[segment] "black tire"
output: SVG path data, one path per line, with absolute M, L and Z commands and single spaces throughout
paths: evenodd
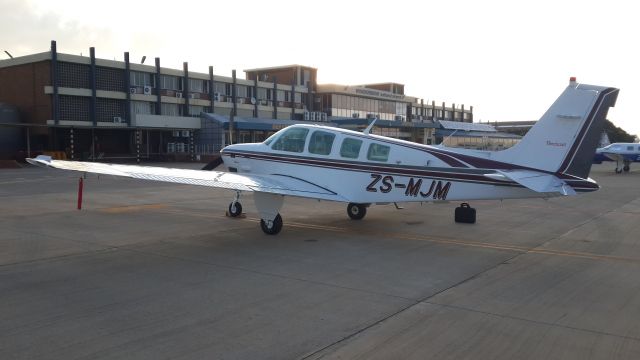
M 624 171 L 627 172 L 630 170 L 630 166 L 629 165 L 625 165 L 623 168 Z
M 271 222 L 271 226 L 268 226 L 264 219 L 261 219 L 260 224 L 263 231 L 265 233 L 269 235 L 274 235 L 278 234 L 281 230 L 283 226 L 283 222 L 281 217 L 279 213 Z
M 353 220 L 360 220 L 364 218 L 366 214 L 366 206 L 361 204 L 351 203 L 349 203 L 347 207 L 347 212 L 349 217 Z
M 615 171 L 615 173 L 620 174 L 618 173 L 622 173 L 622 169 L 620 169 L 616 168 Z
M 242 214 L 242 206 L 240 202 L 233 202 L 229 204 L 228 212 L 230 217 L 236 217 Z

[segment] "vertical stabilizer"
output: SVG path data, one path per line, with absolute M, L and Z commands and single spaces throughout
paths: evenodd
M 511 148 L 495 153 L 495 159 L 524 167 L 537 169 L 555 173 L 563 173 L 587 179 L 591 167 L 593 156 L 602 132 L 609 107 L 614 106 L 619 89 L 576 83 L 575 78 L 571 78 L 570 84 L 553 104 L 517 145 Z

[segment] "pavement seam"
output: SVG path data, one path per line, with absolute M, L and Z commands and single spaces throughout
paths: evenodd
M 422 303 L 428 303 L 427 300 L 465 283 L 474 279 L 502 265 L 511 261 L 522 254 L 516 254 L 513 256 L 506 259 L 499 263 L 470 276 L 452 285 L 416 301 L 400 309 L 395 312 L 384 317 L 346 336 L 311 353 L 305 355 L 300 358 L 301 360 L 308 359 L 314 356 L 319 355 L 318 360 L 329 354 L 319 354 L 325 351 L 334 346 L 349 340 L 378 325 Z
M 603 331 L 599 331 L 590 329 L 552 323 L 543 321 L 524 318 L 508 315 L 473 309 L 460 306 L 443 304 L 435 302 L 425 301 L 422 303 L 453 309 L 476 313 L 498 317 L 506 319 L 522 321 L 551 327 L 555 327 L 572 330 L 586 332 L 598 335 L 610 336 L 627 340 L 640 341 L 640 338 L 631 336 L 617 334 Z
M 475 274 L 438 292 L 426 297 L 395 312 L 336 341 L 300 358 L 301 359 L 308 359 L 314 356 L 319 355 L 318 359 L 323 358 L 326 354 L 321 353 L 338 344 L 345 342 L 370 329 L 404 312 L 421 303 L 442 306 L 447 306 L 441 304 L 430 302 L 428 300 L 451 289 L 461 285 L 497 268 L 502 265 L 510 262 L 522 255 L 533 253 L 537 249 L 554 240 L 559 239 L 567 235 L 584 225 L 609 213 L 616 211 L 618 208 L 603 212 L 578 224 L 563 234 L 554 237 L 539 245 L 524 252 L 520 252 L 508 259 L 489 268 Z M 550 325 L 580 331 L 590 332 L 596 334 L 605 335 L 640 341 L 640 339 L 590 330 L 586 329 L 575 328 L 567 326 L 548 324 L 541 322 L 530 320 L 532 322 L 546 325 Z M 548 255 L 555 255 L 552 253 L 547 253 L 547 251 L 541 251 L 539 252 Z M 634 199 L 621 206 L 622 207 L 635 200 Z M 501 316 L 497 314 L 486 313 L 489 315 Z M 527 319 L 512 318 L 520 320 L 527 321 Z M 468 309 L 460 308 L 464 310 L 473 311 Z
M 287 280 L 293 280 L 318 285 L 365 293 L 373 295 L 382 296 L 408 301 L 416 301 L 413 299 L 397 295 L 379 292 L 375 292 L 364 289 L 355 288 L 318 281 L 282 275 L 274 273 L 266 272 L 228 265 L 225 265 L 207 261 L 169 255 L 124 247 L 117 247 L 118 250 L 154 256 L 183 261 L 217 267 L 260 275 L 274 277 Z

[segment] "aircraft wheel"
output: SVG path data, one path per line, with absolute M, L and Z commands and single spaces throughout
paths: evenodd
M 236 217 L 242 214 L 242 206 L 240 202 L 235 201 L 230 203 L 229 206 L 228 210 L 229 216 L 234 217 Z
M 628 165 L 626 165 L 623 167 L 623 171 L 628 172 L 630 170 L 630 166 Z
M 622 173 L 622 169 L 616 168 L 615 171 L 615 173 L 620 174 L 618 173 Z
M 283 222 L 281 217 L 279 213 L 274 219 L 273 221 L 266 221 L 263 219 L 261 219 L 260 224 L 263 231 L 265 233 L 269 235 L 274 235 L 278 234 L 281 230 L 283 225 Z
M 349 203 L 347 207 L 347 212 L 349 217 L 354 220 L 360 220 L 365 217 L 366 213 L 366 206 L 359 204 L 353 203 Z

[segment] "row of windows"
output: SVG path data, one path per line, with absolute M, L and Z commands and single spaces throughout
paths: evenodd
M 293 127 L 287 130 L 275 141 L 271 147 L 274 150 L 300 153 L 304 151 L 309 129 Z M 335 138 L 335 134 L 330 132 L 320 130 L 316 130 L 310 135 L 307 151 L 312 154 L 323 155 L 330 155 Z M 359 158 L 363 140 L 347 137 L 342 142 L 340 149 L 340 156 L 345 158 L 354 159 Z M 390 147 L 379 143 L 371 143 L 368 148 L 367 155 L 367 159 L 372 161 L 387 162 L 389 155 Z M 267 139 L 266 144 L 270 144 L 273 139 Z
M 90 67 L 86 65 L 66 62 L 58 62 L 57 68 L 59 76 L 59 86 L 74 88 L 91 88 L 90 79 Z M 101 67 L 96 67 L 96 86 L 98 90 L 115 91 L 125 91 L 124 70 Z M 277 90 L 275 97 L 271 88 L 258 88 L 257 94 L 252 86 L 242 85 L 236 85 L 236 96 L 244 98 L 254 97 L 260 100 L 273 100 L 276 96 L 278 101 L 291 101 L 291 91 Z M 136 71 L 130 71 L 130 85 L 137 87 L 151 86 L 156 88 L 156 74 L 152 73 Z M 184 91 L 184 77 L 168 75 L 160 75 L 159 82 L 160 89 L 179 91 Z M 199 79 L 189 79 L 189 92 L 208 94 L 210 81 Z M 232 96 L 232 83 L 214 82 L 214 93 L 226 96 Z M 295 93 L 295 102 L 302 103 L 302 93 Z
M 335 108 L 351 110 L 359 110 L 371 113 L 387 113 L 404 114 L 406 111 L 406 104 L 402 102 L 379 100 L 346 95 L 331 94 L 326 100 L 328 105 Z

